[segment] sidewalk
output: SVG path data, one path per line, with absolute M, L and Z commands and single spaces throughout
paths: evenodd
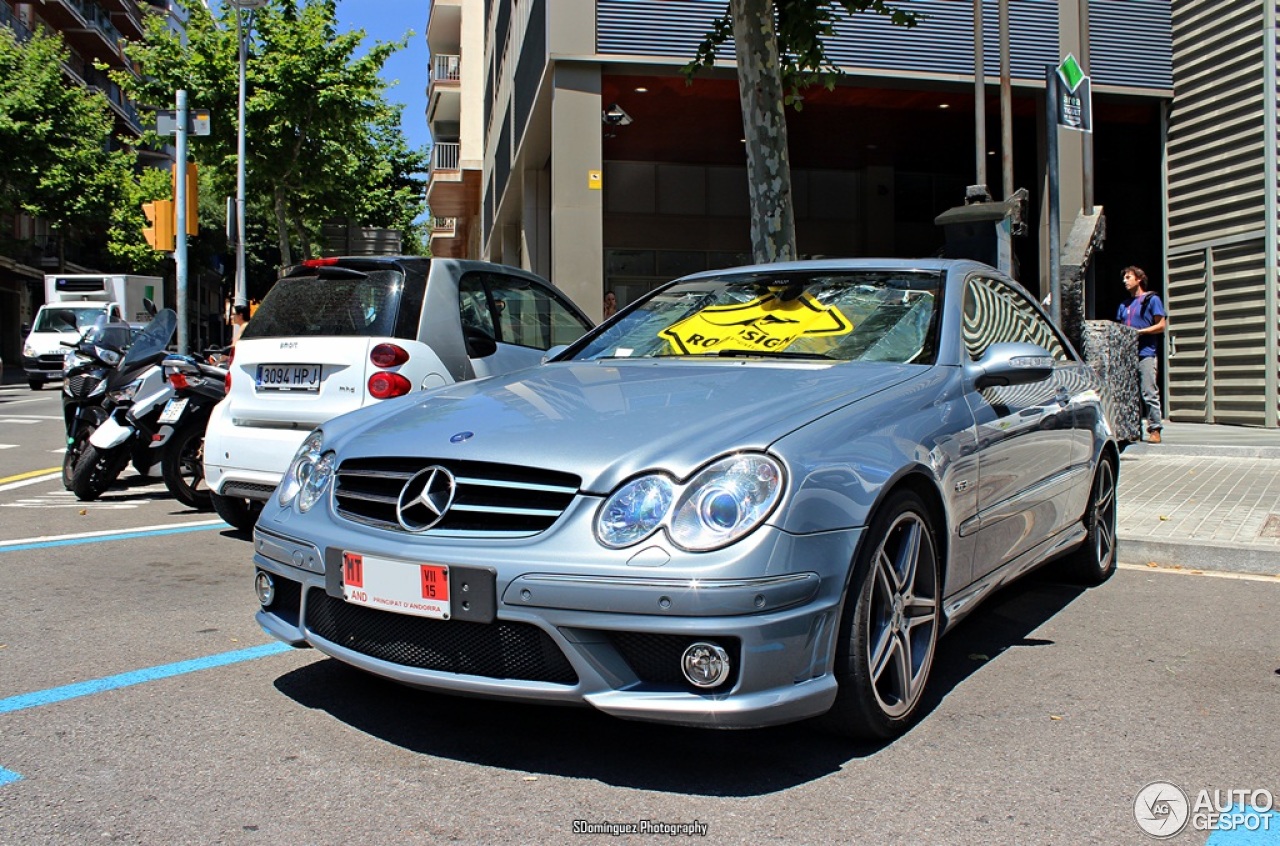
M 1120 562 L 1130 563 L 1280 576 L 1280 430 L 1206 424 L 1165 423 L 1161 445 L 1133 444 L 1121 455 L 1118 524 Z

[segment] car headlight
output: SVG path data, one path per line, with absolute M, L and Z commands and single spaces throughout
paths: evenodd
M 625 484 L 607 499 L 600 511 L 597 522 L 597 535 L 603 544 L 612 548 L 624 547 L 644 539 L 658 529 L 670 509 L 674 493 L 674 485 L 666 476 L 650 475 L 633 480 Z
M 606 499 L 597 516 L 596 533 L 601 543 L 612 548 L 620 548 L 639 542 L 664 525 L 674 545 L 689 551 L 709 551 L 729 545 L 747 534 L 766 519 L 781 497 L 784 476 L 781 465 L 765 454 L 733 455 L 716 460 L 699 471 L 684 485 L 675 485 L 664 476 L 653 474 L 629 481 Z
M 119 404 L 131 402 L 142 382 L 140 378 L 119 389 L 109 392 L 108 397 L 112 402 Z
M 297 505 L 299 511 L 304 513 L 317 503 L 327 490 L 334 473 L 336 461 L 334 452 L 330 451 L 324 454 L 313 467 L 306 481 L 302 486 L 298 494 Z
M 24 345 L 22 353 L 24 357 L 33 358 L 37 356 L 37 352 L 32 345 Z
M 278 487 L 279 503 L 287 506 L 296 496 L 309 479 L 314 468 L 321 458 L 324 438 L 321 430 L 317 429 L 309 434 L 298 449 Z

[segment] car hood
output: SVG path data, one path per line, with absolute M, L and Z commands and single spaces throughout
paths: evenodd
M 696 362 L 691 361 L 615 360 L 554 363 L 488 379 L 459 383 L 347 414 L 324 425 L 327 445 L 339 450 L 340 458 L 404 456 L 496 462 L 569 472 L 581 477 L 584 490 L 604 493 L 634 473 L 659 468 L 683 479 L 708 460 L 735 449 L 763 449 L 782 436 L 830 412 L 863 399 L 930 369 L 924 366 L 871 363 L 823 365 L 750 361 Z

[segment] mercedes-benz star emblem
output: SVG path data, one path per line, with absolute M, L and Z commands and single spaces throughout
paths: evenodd
M 441 521 L 452 503 L 456 488 L 455 478 L 449 470 L 439 465 L 432 465 L 418 472 L 404 485 L 397 502 L 397 518 L 401 526 L 407 531 L 416 533 L 428 530 Z

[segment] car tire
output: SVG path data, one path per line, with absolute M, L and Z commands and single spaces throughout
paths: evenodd
M 173 496 L 184 505 L 199 510 L 208 510 L 213 507 L 211 494 L 204 482 L 203 461 L 202 456 L 206 421 L 202 419 L 193 419 L 174 433 L 164 447 L 162 461 L 162 472 L 165 485 Z
M 821 721 L 826 728 L 847 737 L 878 741 L 900 736 L 919 716 L 941 629 L 941 569 L 933 517 L 921 497 L 907 488 L 892 493 L 874 515 L 857 553 L 841 619 L 834 672 L 839 686 L 836 702 Z
M 90 443 L 86 445 L 73 470 L 72 491 L 80 501 L 92 501 L 98 499 L 114 482 L 128 461 L 128 454 L 120 450 L 100 451 Z
M 1115 460 L 1105 453 L 1098 464 L 1084 518 L 1087 535 L 1085 542 L 1063 560 L 1066 577 L 1079 584 L 1095 586 L 1107 581 L 1115 571 L 1117 563 L 1117 473 Z
M 220 495 L 211 491 L 210 495 L 212 507 L 219 517 L 236 529 L 246 533 L 251 532 L 263 507 L 262 503 L 242 497 L 229 497 Z
M 31 390 L 38 391 L 42 389 L 43 385 L 43 380 L 39 379 L 29 379 L 28 384 Z

